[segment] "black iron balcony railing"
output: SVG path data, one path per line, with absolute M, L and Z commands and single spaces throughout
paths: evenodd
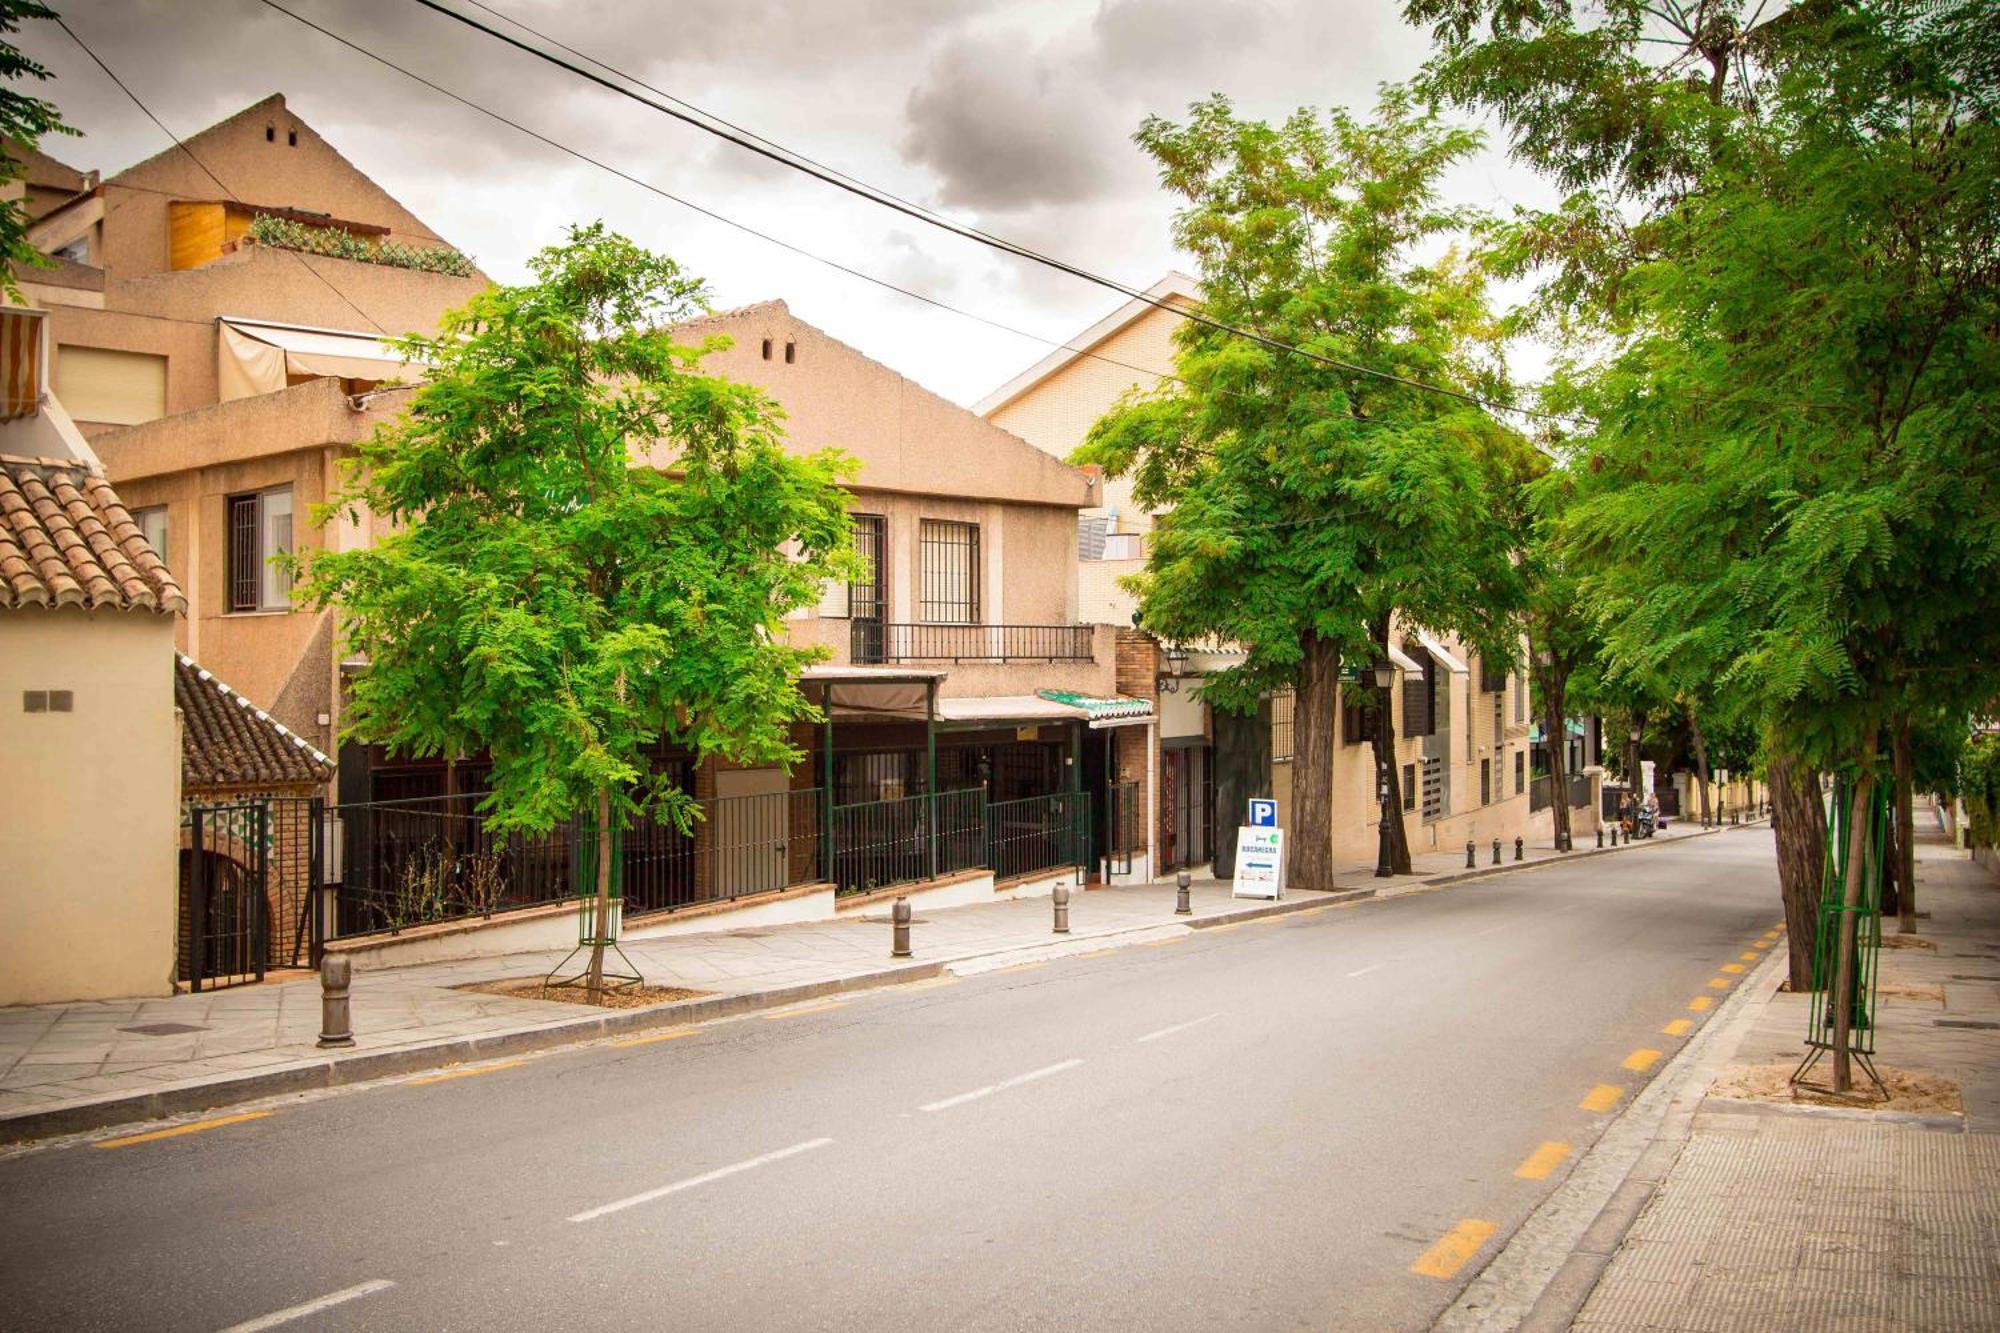
M 858 617 L 851 622 L 850 661 L 862 664 L 919 663 L 923 662 L 984 663 L 1093 661 L 1093 625 L 1081 625 L 891 623 Z

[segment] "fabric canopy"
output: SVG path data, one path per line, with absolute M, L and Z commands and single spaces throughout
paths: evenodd
M 220 320 L 218 367 L 220 399 L 226 401 L 282 390 L 295 378 L 341 377 L 372 381 L 414 378 L 402 353 L 381 339 L 372 335 L 225 317 Z

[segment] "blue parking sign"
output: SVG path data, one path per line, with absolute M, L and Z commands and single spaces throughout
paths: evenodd
M 1277 827 L 1277 811 L 1275 799 L 1266 798 L 1250 798 L 1248 802 L 1248 825 L 1252 827 Z

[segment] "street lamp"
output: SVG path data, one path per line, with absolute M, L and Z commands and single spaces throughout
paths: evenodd
M 1393 877 L 1391 849 L 1389 762 L 1386 747 L 1380 747 L 1378 762 L 1378 801 L 1381 809 L 1378 827 L 1378 861 L 1375 876 L 1379 878 Z M 1394 686 L 1394 667 L 1386 661 L 1378 661 L 1362 673 L 1373 688 L 1380 692 L 1385 692 Z

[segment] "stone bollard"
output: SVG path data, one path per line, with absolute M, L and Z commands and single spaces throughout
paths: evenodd
M 1497 837 L 1493 839 L 1492 848 L 1492 864 L 1496 866 L 1502 864 L 1502 840 Z
M 891 915 L 892 927 L 892 958 L 908 958 L 912 956 L 910 938 L 912 910 L 906 897 L 898 897 L 893 903 Z
M 1176 915 L 1191 915 L 1191 878 L 1188 871 L 1182 870 L 1176 875 Z
M 1524 841 L 1521 836 L 1517 836 L 1514 841 L 1514 860 L 1518 862 L 1524 860 Z
M 1476 843 L 1469 839 L 1466 844 L 1466 868 L 1476 868 Z
M 344 954 L 327 953 L 323 957 L 320 970 L 322 986 L 322 1029 L 317 1042 L 318 1047 L 352 1047 L 355 1043 L 351 1025 L 350 994 L 353 961 Z
M 1610 846 L 1614 848 L 1618 846 L 1620 827 L 1619 823 L 1614 823 L 1610 829 Z
M 1053 934 L 1070 934 L 1069 915 L 1071 894 L 1068 885 L 1057 885 L 1052 892 L 1053 914 Z
M 1596 831 L 1596 845 L 1601 850 L 1605 845 L 1604 828 L 1600 825 Z

